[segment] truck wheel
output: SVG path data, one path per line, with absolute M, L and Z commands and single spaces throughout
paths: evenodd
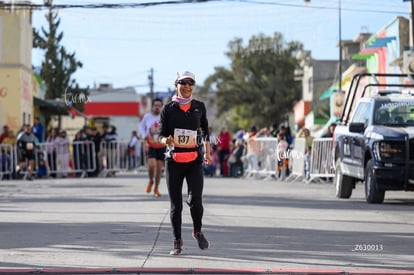
M 367 163 L 365 171 L 365 193 L 366 201 L 369 203 L 381 203 L 384 201 L 385 191 L 383 190 L 378 190 L 378 189 L 375 178 L 373 175 L 373 164 L 371 159 Z
M 336 162 L 335 176 L 334 180 L 336 187 L 336 197 L 339 198 L 347 199 L 351 197 L 353 188 L 354 188 L 355 182 L 354 178 L 344 175 L 343 175 L 340 164 L 340 159 L 338 158 Z

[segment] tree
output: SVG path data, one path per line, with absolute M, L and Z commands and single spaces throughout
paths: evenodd
M 71 100 L 65 99 L 68 104 L 75 104 L 78 109 L 83 110 L 83 102 L 73 99 L 85 98 L 88 89 L 81 89 L 72 76 L 78 68 L 82 68 L 83 64 L 76 60 L 75 53 L 68 53 L 66 49 L 60 44 L 63 37 L 63 32 L 58 32 L 58 30 L 60 23 L 57 12 L 53 5 L 53 0 L 45 0 L 44 2 L 49 8 L 46 17 L 48 24 L 48 31 L 43 26 L 41 29 L 41 33 L 34 29 L 33 30 L 33 48 L 39 48 L 45 51 L 45 60 L 42 62 L 41 67 L 40 75 L 45 83 L 46 89 L 45 99 L 52 99 L 61 98 L 70 95 Z
M 243 39 L 237 38 L 229 43 L 229 50 L 226 54 L 231 60 L 230 70 L 223 67 L 216 67 L 214 74 L 208 77 L 200 90 L 201 94 L 213 91 L 217 93 L 217 106 L 218 116 L 224 116 L 228 117 L 232 128 L 247 128 L 254 124 L 259 127 L 268 126 L 274 123 L 278 124 L 284 121 L 287 113 L 291 112 L 294 102 L 300 98 L 301 84 L 294 79 L 294 71 L 298 66 L 295 56 L 298 50 L 304 48 L 300 42 L 290 42 L 285 44 L 281 33 L 275 33 L 272 37 L 267 37 L 261 34 L 250 39 L 247 46 L 243 46 Z

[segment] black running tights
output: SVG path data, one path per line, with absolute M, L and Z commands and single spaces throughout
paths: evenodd
M 202 164 L 197 162 L 183 163 L 176 163 L 172 161 L 167 162 L 166 178 L 168 191 L 170 199 L 170 217 L 175 239 L 181 239 L 182 214 L 183 204 L 182 192 L 184 179 L 186 179 L 187 184 L 188 196 L 187 203 L 190 207 L 190 211 L 193 223 L 193 229 L 200 232 L 202 225 L 203 208 L 202 199 L 203 186 L 204 182 Z

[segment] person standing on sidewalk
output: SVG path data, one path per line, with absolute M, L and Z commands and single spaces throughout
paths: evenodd
M 192 94 L 195 83 L 195 78 L 194 74 L 188 71 L 183 71 L 178 73 L 175 82 L 177 93 L 173 96 L 172 101 L 165 105 L 161 113 L 159 142 L 169 147 L 165 155 L 167 160 L 166 175 L 167 186 L 170 199 L 170 217 L 174 236 L 173 247 L 170 253 L 172 255 L 181 255 L 183 244 L 181 231 L 183 203 L 182 198 L 182 191 L 184 179 L 186 178 L 188 194 L 187 204 L 190 206 L 190 210 L 193 223 L 193 229 L 192 236 L 198 243 L 199 248 L 203 250 L 209 248 L 209 244 L 202 230 L 203 205 L 202 198 L 204 181 L 203 168 L 203 163 L 208 165 L 211 163 L 210 144 L 206 108 L 203 102 L 193 99 Z
M 219 156 L 220 174 L 221 176 L 226 177 L 230 174 L 227 168 L 228 168 L 228 164 L 227 160 L 230 154 L 231 136 L 227 128 L 223 127 L 220 132 L 218 138 L 217 147 Z
M 140 124 L 139 128 L 141 137 L 142 137 L 146 140 L 147 152 L 147 157 L 148 171 L 149 181 L 146 188 L 146 192 L 150 193 L 155 182 L 154 195 L 157 197 L 161 196 L 159 189 L 159 185 L 161 177 L 162 171 L 163 166 L 165 161 L 165 145 L 158 142 L 159 125 L 160 115 L 163 104 L 162 99 L 157 98 L 152 101 L 152 109 L 150 113 L 145 114 Z

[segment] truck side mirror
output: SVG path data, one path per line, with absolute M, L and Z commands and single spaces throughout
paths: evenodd
M 355 133 L 359 133 L 364 132 L 365 128 L 365 124 L 364 123 L 354 122 L 352 123 L 350 123 L 349 127 L 349 131 Z

